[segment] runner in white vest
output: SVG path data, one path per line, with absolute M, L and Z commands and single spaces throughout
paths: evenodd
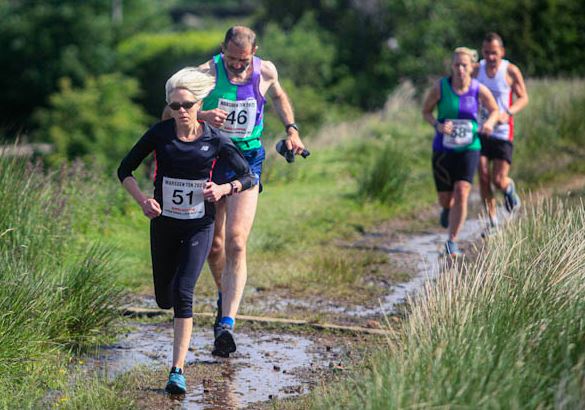
M 505 206 L 509 213 L 520 207 L 520 199 L 516 191 L 514 181 L 508 176 L 512 160 L 514 133 L 514 115 L 521 111 L 528 103 L 528 96 L 522 74 L 518 67 L 503 58 L 505 54 L 502 38 L 497 33 L 488 33 L 484 39 L 482 47 L 483 58 L 476 67 L 474 74 L 480 83 L 486 86 L 494 96 L 500 110 L 498 124 L 490 135 L 483 135 L 481 139 L 482 146 L 479 169 L 481 197 L 485 204 L 490 221 L 490 227 L 495 227 L 497 223 L 495 199 L 491 187 L 491 183 L 504 194 Z

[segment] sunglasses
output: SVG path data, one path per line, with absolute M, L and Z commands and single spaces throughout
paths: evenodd
M 181 103 L 175 102 L 173 102 L 167 105 L 173 110 L 176 111 L 180 110 L 181 107 L 187 110 L 191 109 L 198 102 L 194 101 L 189 101 Z

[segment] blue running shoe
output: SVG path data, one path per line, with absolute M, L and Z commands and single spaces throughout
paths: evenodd
M 229 354 L 236 351 L 236 345 L 233 334 L 233 328 L 227 324 L 224 323 L 219 325 L 221 328 L 216 337 L 214 343 L 214 349 L 211 354 L 221 357 L 229 357 Z
M 515 187 L 514 181 L 510 178 L 510 182 L 504 194 L 504 202 L 506 210 L 511 213 L 521 207 L 521 203 L 520 198 L 517 193 Z
M 168 381 L 165 388 L 165 391 L 170 394 L 186 394 L 186 383 L 185 378 L 180 369 L 174 368 L 170 372 Z
M 448 208 L 443 208 L 440 215 L 440 225 L 444 228 L 448 228 L 449 224 L 449 215 L 450 209 Z
M 445 251 L 446 255 L 453 257 L 463 256 L 463 253 L 459 248 L 456 242 L 449 240 L 447 240 L 445 244 Z

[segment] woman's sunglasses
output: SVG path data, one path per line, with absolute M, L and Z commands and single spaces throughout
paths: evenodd
M 173 110 L 176 111 L 180 110 L 181 107 L 188 111 L 190 109 L 198 102 L 194 101 L 189 101 L 181 103 L 175 102 L 173 102 L 167 105 Z

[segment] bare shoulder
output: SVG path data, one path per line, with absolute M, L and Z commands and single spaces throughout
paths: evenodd
M 268 82 L 272 82 L 277 81 L 278 77 L 278 75 L 276 67 L 271 61 L 266 60 L 262 60 L 261 71 L 261 75 L 263 80 Z
M 208 60 L 208 61 L 198 66 L 198 68 L 202 71 L 207 73 L 213 76 L 215 76 L 215 65 L 213 61 L 214 60 Z
M 515 64 L 511 63 L 508 64 L 507 72 L 509 76 L 513 79 L 519 79 L 523 78 L 522 74 L 520 70 Z

